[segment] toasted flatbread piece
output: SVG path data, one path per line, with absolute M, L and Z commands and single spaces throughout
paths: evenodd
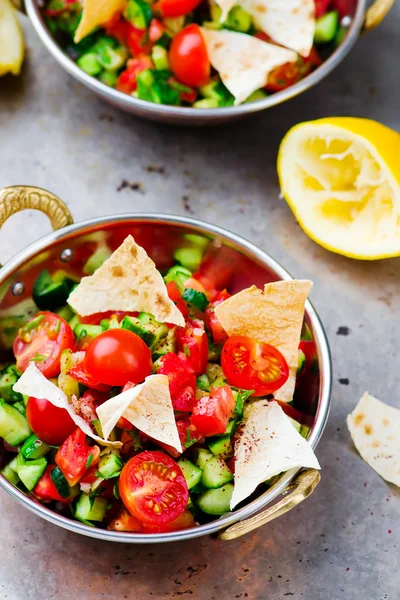
M 157 321 L 170 323 L 181 326 L 186 325 L 182 314 L 173 302 L 169 299 L 166 286 L 162 277 L 155 265 L 143 248 L 138 245 L 130 234 L 122 244 L 91 276 L 83 278 L 77 287 L 69 296 L 68 302 L 79 315 L 84 317 L 95 313 L 111 311 L 141 311 L 151 313 Z
M 202 28 L 202 32 L 206 45 L 211 64 L 218 72 L 224 84 L 235 98 L 235 105 L 243 102 L 255 91 L 265 86 L 270 72 L 277 67 L 288 62 L 296 62 L 297 54 L 290 50 L 268 43 L 250 35 L 227 30 L 215 30 Z
M 100 444 L 106 446 L 111 446 L 118 447 L 122 446 L 121 442 L 112 442 L 102 438 L 93 433 L 88 423 L 81 417 L 76 414 L 63 391 L 50 381 L 39 371 L 34 363 L 31 363 L 21 377 L 13 387 L 14 390 L 25 395 L 41 399 L 43 398 L 47 400 L 57 407 L 66 409 L 74 423 L 88 436 Z
M 102 25 L 112 18 L 116 13 L 121 12 L 126 7 L 127 0 L 84 0 L 82 16 L 74 37 L 74 42 L 77 43 L 90 33 L 97 27 Z
M 235 466 L 234 489 L 231 501 L 231 509 L 252 494 L 258 485 L 281 473 L 297 467 L 321 468 L 309 443 L 299 434 L 281 408 L 277 403 L 260 400 L 246 406 L 244 424 L 239 431 L 235 445 Z
M 267 343 L 277 348 L 284 356 L 290 369 L 289 380 L 273 395 L 281 400 L 288 402 L 292 400 L 298 364 L 298 349 L 303 321 L 305 302 L 313 283 L 308 280 L 293 280 L 291 281 L 282 281 L 266 284 L 263 291 L 253 286 L 238 293 L 216 307 L 215 313 L 221 324 L 229 336 L 239 335 L 248 336 L 260 342 Z
M 378 473 L 385 480 L 400 486 L 400 410 L 384 403 L 374 397 L 366 391 L 353 411 L 347 418 L 347 425 L 354 444 L 364 461 Z
M 175 448 L 179 452 L 183 452 L 177 429 L 169 389 L 168 378 L 163 375 L 151 375 L 146 378 L 145 382 L 125 391 L 104 403 L 97 408 L 97 413 L 101 424 L 104 437 L 107 438 L 121 416 L 125 418 L 139 430 L 157 440 Z

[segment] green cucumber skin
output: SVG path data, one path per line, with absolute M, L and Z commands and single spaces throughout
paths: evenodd
M 43 442 L 33 433 L 24 443 L 21 449 L 21 453 L 24 459 L 36 459 L 46 455 L 50 448 L 47 444 Z
M 233 492 L 234 487 L 232 483 L 228 483 L 224 486 L 217 489 L 210 489 L 195 499 L 195 502 L 198 508 L 207 514 L 220 516 L 230 511 L 230 502 Z
M 232 442 L 229 436 L 218 438 L 214 440 L 210 440 L 208 444 L 211 451 L 215 456 L 219 456 L 225 460 L 230 459 L 233 455 L 233 447 Z
M 45 470 L 47 465 L 47 461 L 45 457 L 43 457 L 33 460 L 25 461 L 20 453 L 18 456 L 18 475 L 22 482 L 29 491 L 33 490 L 39 480 L 43 474 Z
M 101 522 L 104 518 L 106 511 L 108 501 L 104 497 L 96 496 L 94 499 L 92 507 L 90 506 L 91 502 L 89 497 L 90 496 L 82 492 L 77 501 L 75 511 L 75 516 L 79 519 L 89 521 L 94 521 Z
M 31 435 L 31 431 L 24 415 L 11 405 L 7 404 L 4 399 L 0 399 L 0 437 L 4 438 L 4 440 L 12 446 L 18 446 L 23 442 Z
M 339 23 L 339 16 L 337 11 L 332 11 L 327 13 L 318 19 L 316 23 L 314 38 L 315 43 L 319 44 L 331 42 L 335 37 L 338 29 Z
M 9 464 L 8 463 L 0 472 L 0 474 L 10 483 L 15 486 L 19 483 L 20 479 L 17 473 L 11 468 Z
M 189 490 L 190 490 L 199 483 L 202 477 L 202 471 L 199 467 L 195 466 L 192 462 L 185 458 L 181 458 L 177 463 L 181 469 L 185 478 Z
M 98 471 L 104 479 L 110 479 L 118 476 L 122 469 L 123 463 L 121 459 L 115 454 L 111 452 L 101 458 L 97 469 Z

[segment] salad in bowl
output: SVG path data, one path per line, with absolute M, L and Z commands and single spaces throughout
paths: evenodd
M 160 272 L 143 247 L 129 234 L 113 252 L 101 246 L 85 263 L 83 279 L 63 270 L 43 270 L 36 276 L 32 289 L 34 311 L 20 328 L 12 344 L 15 361 L 2 365 L 0 381 L 0 435 L 7 460 L 0 474 L 34 500 L 91 527 L 140 534 L 155 534 L 193 528 L 225 515 L 272 485 L 281 473 L 298 467 L 320 468 L 308 439 L 310 419 L 292 406 L 296 382 L 314 368 L 315 354 L 304 319 L 304 306 L 312 284 L 307 280 L 278 281 L 265 284 L 263 290 L 254 285 L 231 295 L 227 283 L 232 270 L 229 248 L 222 248 L 216 261 L 206 248 L 208 239 L 187 233 L 187 246 L 175 251 L 176 264 Z
M 43 16 L 48 29 L 57 42 L 84 72 L 110 87 L 139 99 L 153 103 L 202 109 L 223 107 L 256 101 L 286 89 L 303 79 L 324 62 L 344 39 L 354 11 L 354 0 L 175 0 L 48 0 L 43 7 Z

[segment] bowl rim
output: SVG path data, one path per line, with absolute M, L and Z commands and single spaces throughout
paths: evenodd
M 366 0 L 357 0 L 357 6 L 347 34 L 344 40 L 325 62 L 309 75 L 294 85 L 284 90 L 252 103 L 234 106 L 206 109 L 200 109 L 156 104 L 138 99 L 113 89 L 81 70 L 73 60 L 59 46 L 48 31 L 36 0 L 25 0 L 26 11 L 33 26 L 43 43 L 56 60 L 67 72 L 81 83 L 105 99 L 125 110 L 136 110 L 138 114 L 168 116 L 175 118 L 189 121 L 201 118 L 202 121 L 209 121 L 239 116 L 260 111 L 279 104 L 305 91 L 315 85 L 331 72 L 345 57 L 358 39 L 363 24 L 366 7 Z
M 283 475 L 276 484 L 251 502 L 243 507 L 209 523 L 185 530 L 158 534 L 139 534 L 124 532 L 116 532 L 88 526 L 63 516 L 36 502 L 15 487 L 0 475 L 0 487 L 21 504 L 37 515 L 63 528 L 86 536 L 108 541 L 128 543 L 155 543 L 185 540 L 211 534 L 253 515 L 281 494 L 301 469 L 292 469 Z M 189 217 L 157 213 L 123 213 L 103 216 L 82 221 L 55 231 L 39 239 L 9 259 L 0 270 L 0 284 L 32 256 L 47 249 L 49 245 L 59 242 L 63 239 L 78 232 L 82 235 L 92 233 L 103 226 L 124 221 L 141 221 L 180 226 L 189 226 L 195 231 L 204 234 L 210 233 L 234 244 L 237 248 L 269 268 L 284 281 L 294 279 L 285 268 L 268 254 L 244 238 L 219 226 Z M 331 400 L 332 376 L 331 356 L 327 337 L 319 317 L 309 300 L 306 300 L 306 311 L 313 329 L 320 365 L 320 378 L 319 401 L 313 429 L 308 440 L 314 450 L 320 440 L 328 418 Z

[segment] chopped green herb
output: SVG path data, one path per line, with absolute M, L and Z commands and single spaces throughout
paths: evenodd
M 32 362 L 43 362 L 43 361 L 48 359 L 48 357 L 44 355 L 37 353 L 29 360 Z
M 38 315 L 38 316 L 29 322 L 22 328 L 22 332 L 24 333 L 29 331 L 37 327 L 44 319 L 44 315 Z
M 118 479 L 114 485 L 113 490 L 113 494 L 116 499 L 120 499 L 119 488 L 119 482 Z
M 203 292 L 190 288 L 186 288 L 182 295 L 182 299 L 186 302 L 190 304 L 202 312 L 207 308 L 209 302 L 206 296 Z
M 190 357 L 190 350 L 188 345 L 186 344 L 183 345 L 183 350 L 186 357 Z
M 186 449 L 188 448 L 197 442 L 197 439 L 191 437 L 191 431 L 188 427 L 186 435 L 186 440 L 184 444 L 184 446 Z
M 243 417 L 244 409 L 244 405 L 247 399 L 250 397 L 254 390 L 238 390 L 236 401 L 235 412 L 237 416 L 241 419 Z
M 100 486 L 98 489 L 89 493 L 89 500 L 90 510 L 92 510 L 96 497 L 102 492 L 104 488 Z
M 87 460 L 86 464 L 86 468 L 87 470 L 90 466 L 93 460 L 93 454 L 90 454 Z
M 57 323 L 55 330 L 56 333 L 58 334 L 60 331 L 61 324 L 61 320 L 58 320 Z

